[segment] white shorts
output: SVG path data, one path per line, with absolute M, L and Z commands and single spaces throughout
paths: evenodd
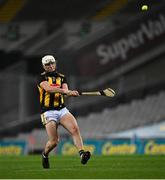
M 55 121 L 58 125 L 60 122 L 60 120 L 62 117 L 63 116 L 68 113 L 69 113 L 69 110 L 65 107 L 60 110 L 51 110 L 47 111 L 42 114 L 41 113 L 41 118 L 43 125 L 46 125 L 48 122 L 53 121 Z

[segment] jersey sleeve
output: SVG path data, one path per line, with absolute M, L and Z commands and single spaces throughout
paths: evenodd
M 37 85 L 40 86 L 40 83 L 44 81 L 46 81 L 46 80 L 45 76 L 41 75 L 37 78 Z
M 62 84 L 67 83 L 67 80 L 65 76 L 64 76 L 62 80 Z

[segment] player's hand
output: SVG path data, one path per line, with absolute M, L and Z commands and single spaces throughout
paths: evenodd
M 74 90 L 71 91 L 71 96 L 75 96 L 75 97 L 79 96 L 79 95 L 78 91 Z
M 64 94 L 66 94 L 68 96 L 75 96 L 75 97 L 79 96 L 79 95 L 78 91 L 74 90 L 64 90 Z

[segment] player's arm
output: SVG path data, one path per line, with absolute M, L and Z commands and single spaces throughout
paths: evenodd
M 62 85 L 62 89 L 64 89 L 69 90 L 68 85 L 67 83 L 63 83 Z
M 46 81 L 42 81 L 40 84 L 40 85 L 46 92 L 53 93 L 59 93 L 64 94 L 68 96 L 78 96 L 79 95 L 77 91 L 72 91 L 68 89 L 68 85 L 66 83 L 62 84 L 62 88 L 61 88 L 57 86 L 52 86 Z
M 55 93 L 68 94 L 69 92 L 68 93 L 69 90 L 61 88 L 56 86 L 51 86 L 47 81 L 43 81 L 40 83 L 40 87 L 41 87 L 47 92 L 51 93 Z
M 62 89 L 68 90 L 70 92 L 66 95 L 71 96 L 79 96 L 79 95 L 78 91 L 74 90 L 69 90 L 68 85 L 67 83 L 63 83 L 62 85 Z

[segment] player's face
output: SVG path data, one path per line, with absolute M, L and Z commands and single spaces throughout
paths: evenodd
M 56 63 L 52 62 L 46 64 L 42 67 L 44 68 L 46 72 L 51 72 L 55 71 L 56 67 Z

